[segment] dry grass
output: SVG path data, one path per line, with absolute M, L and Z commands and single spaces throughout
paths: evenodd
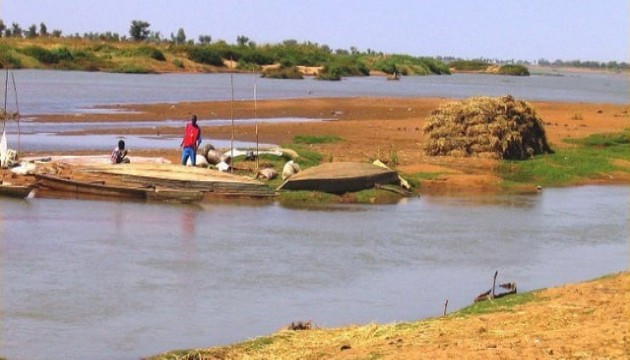
M 537 116 L 534 109 L 526 102 L 516 100 L 510 96 L 503 97 L 475 97 L 460 101 L 450 102 L 441 106 L 430 115 L 424 128 L 424 132 L 428 137 L 424 149 L 426 154 L 432 156 L 442 155 L 446 156 L 465 157 L 471 156 L 504 159 L 525 159 L 534 155 L 553 152 L 548 144 L 542 122 Z
M 496 300 L 476 304 L 461 311 L 437 318 L 412 322 L 380 325 L 372 324 L 342 328 L 295 331 L 282 330 L 272 335 L 257 338 L 241 343 L 223 347 L 177 351 L 155 356 L 152 360 L 181 359 L 443 359 L 534 358 L 627 359 L 630 353 L 628 292 L 630 288 L 630 273 L 624 272 L 592 281 L 518 295 L 513 295 Z

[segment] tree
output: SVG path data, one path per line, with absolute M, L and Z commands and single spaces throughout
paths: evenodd
M 57 38 L 61 37 L 62 33 L 62 31 L 57 29 L 56 29 L 52 31 L 52 36 Z
M 171 33 L 171 39 L 174 43 L 179 44 L 184 44 L 186 41 L 186 35 L 183 28 L 179 28 L 176 35 L 174 37 Z
M 202 44 L 210 44 L 212 39 L 210 35 L 199 35 L 198 41 Z
M 7 28 L 3 21 L 0 18 L 0 37 L 1 37 L 3 33 L 4 33 Z
M 149 28 L 150 26 L 149 22 L 138 20 L 133 20 L 130 27 L 129 33 L 131 37 L 134 41 L 141 41 L 145 40 L 149 36 L 150 32 Z
M 237 36 L 237 41 L 238 45 L 242 47 L 246 45 L 249 40 L 249 38 L 245 36 L 241 35 Z
M 47 29 L 46 25 L 42 22 L 41 24 L 40 22 L 40 26 L 39 35 L 42 37 L 47 37 L 49 35 Z
M 26 37 L 29 38 L 33 38 L 37 37 L 38 33 L 37 32 L 37 26 L 34 24 L 28 28 L 28 29 L 26 33 Z
M 13 37 L 22 37 L 23 30 L 22 29 L 19 24 L 15 23 L 12 23 L 12 28 L 11 33 Z

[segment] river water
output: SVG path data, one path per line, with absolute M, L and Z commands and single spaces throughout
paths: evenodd
M 460 74 L 436 76 L 414 76 L 404 77 L 399 81 L 385 81 L 383 77 L 354 77 L 335 82 L 317 80 L 310 78 L 302 80 L 284 80 L 257 78 L 250 74 L 148 74 L 139 75 L 39 70 L 14 70 L 21 115 L 27 117 L 34 114 L 75 113 L 95 112 L 94 106 L 139 103 L 172 103 L 186 101 L 200 101 L 231 100 L 232 81 L 235 101 L 253 100 L 255 82 L 257 99 L 320 97 L 432 97 L 463 98 L 471 96 L 502 96 L 508 94 L 520 99 L 577 102 L 612 103 L 624 104 L 628 102 L 629 79 L 627 74 L 605 73 L 559 73 L 555 76 L 547 75 L 534 75 L 527 77 L 469 74 Z M 14 109 L 14 92 L 9 88 L 8 107 Z
M 320 97 L 430 97 L 463 98 L 473 96 L 499 96 L 510 94 L 520 99 L 577 102 L 612 103 L 627 104 L 630 84 L 627 74 L 605 73 L 555 73 L 525 77 L 467 74 L 404 77 L 399 81 L 387 81 L 382 77 L 355 77 L 336 82 L 315 80 L 311 78 L 303 80 L 283 80 L 256 78 L 253 74 L 116 74 L 67 71 L 33 70 L 15 70 L 13 74 L 18 96 L 11 85 L 8 90 L 6 106 L 9 111 L 19 110 L 22 118 L 20 130 L 15 122 L 8 122 L 9 146 L 22 152 L 95 150 L 109 151 L 119 138 L 115 134 L 104 135 L 78 136 L 67 133 L 98 128 L 119 127 L 121 123 L 57 123 L 53 125 L 29 121 L 36 114 L 75 114 L 120 112 L 115 105 L 147 103 L 173 103 L 185 101 L 205 101 L 230 100 L 233 86 L 235 101 L 253 100 L 255 83 L 257 99 Z M 177 148 L 181 139 L 157 134 L 153 136 L 125 136 L 126 142 L 136 148 Z M 129 127 L 153 128 L 171 123 L 181 127 L 186 119 L 172 119 L 165 122 L 128 123 Z M 229 147 L 229 142 L 213 138 L 212 143 L 217 147 Z M 219 125 L 228 121 L 214 120 L 205 125 L 202 118 L 201 126 Z M 281 119 L 270 121 L 307 121 L 312 119 Z M 253 144 L 238 142 L 235 146 L 247 147 Z M 244 124 L 248 120 L 237 120 Z
M 470 304 L 475 296 L 491 287 L 493 274 L 498 269 L 500 282 L 514 281 L 522 291 L 589 279 L 628 268 L 628 187 L 586 187 L 546 189 L 536 194 L 453 197 L 422 196 L 393 205 L 287 208 L 273 202 L 205 204 L 200 206 L 46 199 L 16 200 L 0 198 L 0 355 L 12 359 L 133 359 L 172 349 L 220 345 L 268 334 L 293 321 L 311 320 L 320 326 L 406 321 L 440 315 L 447 298 L 450 311 Z M 411 77 L 390 83 L 378 78 L 353 78 L 341 82 L 257 80 L 258 98 L 321 96 L 440 96 L 455 98 L 476 95 L 512 95 L 523 99 L 627 103 L 628 78 L 617 74 L 570 74 L 521 78 L 478 75 Z M 102 104 L 229 100 L 229 75 L 133 75 L 23 70 L 14 72 L 20 96 L 20 110 L 26 120 L 31 114 L 95 112 Z M 253 75 L 234 75 L 236 99 L 252 99 Z M 96 139 L 76 139 L 76 143 L 97 143 Z M 55 138 L 52 133 L 31 135 Z
M 533 195 L 446 197 L 423 196 L 394 205 L 374 206 L 357 205 L 302 209 L 286 208 L 272 202 L 249 205 L 208 204 L 202 207 L 155 204 L 41 199 L 13 201 L 2 199 L 0 210 L 0 234 L 2 254 L 2 355 L 12 359 L 131 359 L 173 349 L 225 344 L 271 333 L 292 321 L 312 320 L 315 324 L 328 327 L 356 323 L 408 321 L 442 314 L 445 299 L 449 300 L 449 311 L 468 305 L 477 294 L 491 287 L 493 273 L 498 269 L 500 282 L 516 281 L 520 292 L 578 281 L 628 269 L 628 187 L 587 187 L 549 189 Z

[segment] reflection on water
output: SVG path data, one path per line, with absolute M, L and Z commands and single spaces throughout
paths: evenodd
M 442 314 L 444 301 L 449 298 L 449 309 L 461 308 L 490 286 L 495 269 L 499 271 L 499 281 L 516 281 L 521 291 L 584 280 L 627 268 L 628 187 L 585 187 L 568 189 L 552 189 L 529 195 L 471 197 L 424 197 L 386 206 L 348 205 L 304 210 L 287 208 L 267 201 L 256 205 L 206 204 L 202 206 L 39 199 L 20 201 L 0 199 L 1 270 L 3 275 L 2 344 L 0 355 L 10 358 L 45 359 L 50 353 L 66 358 L 130 359 L 172 349 L 198 347 L 228 343 L 267 334 L 292 321 L 311 320 L 322 326 L 410 320 Z

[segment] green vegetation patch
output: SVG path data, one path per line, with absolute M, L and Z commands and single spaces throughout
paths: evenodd
M 499 68 L 498 73 L 499 74 L 505 75 L 520 76 L 527 76 L 531 75 L 527 67 L 523 65 L 515 65 L 509 64 L 507 65 L 503 65 Z
M 299 164 L 301 169 L 303 170 L 310 167 L 315 166 L 320 164 L 323 158 L 323 155 L 317 152 L 310 150 L 305 146 L 300 144 L 288 144 L 283 147 L 293 150 L 299 154 L 299 157 L 295 161 Z
M 220 52 L 219 52 L 210 46 L 196 46 L 187 48 L 187 55 L 189 60 L 199 63 L 204 64 L 222 67 L 224 66 L 222 57 Z
M 120 51 L 120 55 L 124 57 L 143 57 L 148 58 L 159 61 L 165 61 L 166 59 L 164 53 L 160 50 L 154 47 L 145 45 L 137 47 L 126 48 Z
M 339 137 L 334 135 L 316 136 L 302 135 L 298 135 L 294 137 L 293 142 L 297 144 L 319 144 L 334 143 L 343 140 Z
M 5 44 L 0 44 L 0 68 L 7 67 L 17 69 L 22 67 L 22 63 L 16 54 L 16 50 L 13 48 Z
M 317 74 L 317 79 L 322 80 L 330 80 L 334 81 L 341 80 L 342 77 L 357 76 L 369 76 L 369 69 L 364 63 L 355 56 L 337 56 L 326 62 L 322 70 Z
M 526 293 L 510 295 L 490 301 L 488 300 L 475 303 L 452 314 L 452 316 L 461 317 L 506 311 L 511 311 L 516 306 L 531 302 L 536 300 L 535 292 L 528 292 Z
M 34 58 L 40 62 L 44 64 L 57 64 L 62 61 L 72 61 L 73 57 L 70 51 L 65 47 L 49 50 L 39 46 L 34 45 L 28 46 L 22 49 L 21 52 L 26 55 Z
M 269 68 L 263 71 L 261 77 L 265 78 L 282 79 L 295 79 L 299 80 L 303 79 L 303 76 L 296 66 L 281 66 L 273 68 Z
M 488 62 L 479 60 L 457 60 L 450 63 L 449 64 L 450 67 L 456 70 L 463 71 L 483 71 L 487 69 L 490 65 Z
M 129 64 L 125 64 L 112 71 L 118 73 L 135 74 L 150 74 L 155 72 L 153 70 L 139 65 Z
M 279 199 L 282 204 L 286 206 L 290 206 L 307 205 L 310 207 L 314 205 L 321 204 L 327 204 L 336 203 L 340 202 L 340 196 L 323 192 L 307 191 L 283 191 L 279 193 Z
M 366 58 L 374 69 L 389 74 L 398 73 L 404 75 L 417 75 L 440 74 L 450 74 L 450 71 L 447 65 L 440 61 L 426 57 L 415 57 L 408 55 L 395 54 L 391 55 L 372 57 L 372 59 Z
M 630 130 L 626 130 L 620 133 L 612 134 L 597 134 L 581 139 L 564 140 L 578 147 L 559 150 L 555 153 L 535 157 L 526 161 L 503 161 L 499 166 L 498 171 L 501 177 L 506 181 L 504 185 L 509 186 L 515 184 L 536 184 L 546 186 L 554 186 L 567 185 L 578 182 L 582 179 L 597 178 L 617 171 L 630 172 L 630 169 L 614 165 L 613 159 L 630 159 Z

